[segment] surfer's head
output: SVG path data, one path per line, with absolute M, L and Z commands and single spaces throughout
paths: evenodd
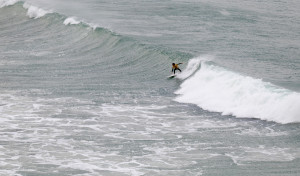
M 175 64 L 176 63 L 172 63 L 173 67 Z

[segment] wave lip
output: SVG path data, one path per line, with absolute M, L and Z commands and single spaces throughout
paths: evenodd
M 47 14 L 50 13 L 51 13 L 51 11 L 47 11 L 43 9 L 37 7 L 29 4 L 28 3 L 24 3 L 23 6 L 24 8 L 28 10 L 27 12 L 27 16 L 30 16 L 28 17 L 36 19 L 42 17 Z
M 43 17 L 47 14 L 52 13 L 56 13 L 51 10 L 45 10 L 41 8 L 24 1 L 20 0 L 0 0 L 0 8 L 2 8 L 8 6 L 14 5 L 18 2 L 20 2 L 21 5 L 22 3 L 22 7 L 27 10 L 27 12 L 26 14 L 29 18 L 36 19 Z M 80 20 L 76 17 L 75 16 L 69 17 L 64 16 L 66 15 L 61 14 L 65 19 L 63 23 L 67 26 L 68 25 L 77 25 L 81 23 L 85 25 L 94 30 L 98 29 L 96 28 L 102 28 L 98 25 L 93 23 L 87 22 L 84 20 Z
M 0 8 L 7 6 L 13 5 L 19 1 L 20 0 L 0 0 Z
M 188 63 L 185 69 L 182 73 L 178 74 L 177 78 L 184 80 L 185 79 L 191 76 L 201 65 L 201 58 L 193 58 L 195 59 L 191 59 Z
M 260 79 L 256 79 L 251 77 L 240 75 L 217 66 L 203 62 L 200 69 L 192 76 L 183 82 L 180 87 L 175 93 L 179 95 L 174 100 L 179 102 L 195 104 L 206 110 L 220 112 L 224 115 L 232 115 L 243 118 L 256 118 L 269 121 L 274 121 L 280 123 L 291 123 L 300 122 L 300 94 L 274 85 L 270 83 L 265 82 Z
M 64 24 L 66 25 L 70 25 L 68 24 L 73 25 L 78 24 L 81 22 L 75 19 L 77 18 L 73 17 L 68 17 L 68 18 L 64 20 Z

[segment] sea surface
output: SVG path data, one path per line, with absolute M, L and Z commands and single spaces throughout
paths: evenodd
M 0 176 L 185 176 L 300 176 L 300 1 L 296 0 L 116 0 L 0 0 Z M 168 79 L 173 63 L 180 63 L 181 73 L 177 71 L 175 79 Z

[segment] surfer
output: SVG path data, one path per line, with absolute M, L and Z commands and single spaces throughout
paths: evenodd
M 175 70 L 179 70 L 181 73 L 181 71 L 178 66 L 179 65 L 183 63 L 177 63 L 179 64 L 172 63 L 172 73 L 173 71 L 175 75 Z

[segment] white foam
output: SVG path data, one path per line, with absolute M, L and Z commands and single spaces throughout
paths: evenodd
M 239 135 L 252 136 L 269 136 L 273 137 L 278 136 L 284 136 L 288 135 L 288 133 L 284 131 L 276 131 L 273 129 L 269 127 L 266 127 L 262 129 L 260 129 L 252 127 L 253 128 L 245 129 L 243 130 L 238 133 L 235 133 Z
M 70 17 L 64 20 L 64 22 L 65 25 L 73 25 L 78 24 L 81 22 L 77 20 L 76 17 Z
M 80 21 L 77 17 L 72 16 L 74 17 L 69 17 L 65 19 L 63 23 L 66 25 L 76 25 L 82 23 L 90 27 L 87 27 L 94 30 L 95 30 L 100 26 L 94 23 L 86 22 L 86 21 L 81 19 Z
M 23 7 L 28 10 L 27 13 L 27 17 L 28 15 L 31 19 L 32 18 L 36 19 L 42 17 L 47 14 L 50 13 L 51 13 L 51 11 L 47 11 L 43 9 L 39 8 L 35 6 L 33 6 L 27 3 L 25 3 L 24 2 Z
M 271 84 L 263 81 L 260 79 L 256 79 L 251 77 L 240 75 L 217 66 L 207 64 L 206 62 L 203 62 L 200 70 L 199 70 L 192 76 L 183 82 L 179 89 L 174 93 L 179 94 L 175 100 L 179 102 L 195 104 L 206 110 L 220 112 L 224 115 L 233 115 L 237 117 L 255 118 L 282 123 L 300 122 L 300 94 Z
M 235 164 L 240 165 L 246 164 L 250 162 L 265 161 L 282 161 L 280 162 L 287 161 L 291 161 L 295 159 L 295 154 L 291 152 L 289 148 L 269 147 L 263 146 L 265 145 L 261 145 L 255 148 L 247 147 L 240 147 L 241 151 L 237 151 L 224 154 L 231 158 Z
M 92 23 L 87 23 L 87 25 L 88 25 L 94 30 L 98 28 L 99 26 L 99 25 Z
M 190 60 L 189 61 L 186 67 L 182 72 L 177 75 L 177 79 L 178 78 L 183 80 L 189 77 L 195 73 L 201 66 L 201 62 L 206 61 L 211 61 L 213 60 L 213 56 L 206 55 L 206 56 L 197 57 Z
M 182 71 L 182 73 L 178 74 L 177 78 L 181 79 L 185 79 L 192 75 L 200 66 L 201 64 L 201 59 L 197 58 L 193 59 L 192 58 L 186 67 L 185 70 Z
M 20 0 L 0 0 L 0 8 L 7 6 L 13 5 L 19 1 Z

